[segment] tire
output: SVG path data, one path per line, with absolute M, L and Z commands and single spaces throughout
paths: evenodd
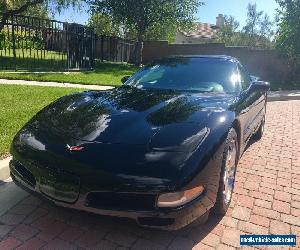
M 265 116 L 264 116 L 261 122 L 261 124 L 258 130 L 254 135 L 254 137 L 256 140 L 260 140 L 262 137 L 264 133 L 265 121 Z
M 239 148 L 238 137 L 235 129 L 231 128 L 227 136 L 225 148 L 223 154 L 222 167 L 220 177 L 219 188 L 215 205 L 213 209 L 213 212 L 218 215 L 225 215 L 229 207 L 231 201 L 234 185 L 236 171 L 238 160 Z

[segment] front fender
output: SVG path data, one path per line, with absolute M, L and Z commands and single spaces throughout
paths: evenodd
M 213 113 L 207 123 L 209 130 L 207 137 L 201 143 L 194 152 L 189 155 L 182 170 L 182 178 L 175 189 L 180 190 L 186 190 L 201 185 L 205 187 L 205 191 L 204 200 L 212 206 L 215 203 L 218 191 L 224 150 L 227 136 L 230 129 L 233 125 L 236 117 L 234 112 L 226 111 L 225 112 Z

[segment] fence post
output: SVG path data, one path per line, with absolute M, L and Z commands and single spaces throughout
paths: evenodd
M 105 36 L 101 35 L 101 62 L 105 61 L 104 60 L 104 37 Z
M 92 68 L 95 69 L 96 63 L 96 47 L 97 37 L 93 30 L 91 30 L 92 34 L 92 52 L 91 50 L 92 56 Z
M 69 49 L 70 51 L 69 44 L 69 24 L 66 22 L 64 22 L 65 30 L 65 39 L 66 45 L 67 61 L 67 71 L 69 71 L 70 67 L 70 53 Z
M 12 29 L 12 40 L 13 52 L 15 71 L 17 71 L 16 51 L 16 44 L 15 37 L 15 33 L 14 29 L 15 29 L 14 21 L 14 17 L 15 16 L 11 15 Z

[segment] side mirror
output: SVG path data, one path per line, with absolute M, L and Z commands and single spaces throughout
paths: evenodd
M 269 82 L 261 81 L 256 81 L 252 83 L 251 86 L 251 90 L 257 91 L 266 92 L 270 90 L 270 84 Z
M 129 76 L 124 76 L 121 80 L 121 81 L 123 84 L 131 77 Z
M 251 75 L 250 77 L 252 82 L 255 82 L 260 80 L 260 77 L 259 76 Z

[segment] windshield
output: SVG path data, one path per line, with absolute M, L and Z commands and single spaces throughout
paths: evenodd
M 191 58 L 179 57 L 177 58 L 169 58 L 158 61 L 157 62 L 144 67 L 131 77 L 125 84 L 140 88 L 172 89 L 177 90 L 207 92 L 235 92 L 239 83 L 235 65 L 233 62 L 212 58 Z

